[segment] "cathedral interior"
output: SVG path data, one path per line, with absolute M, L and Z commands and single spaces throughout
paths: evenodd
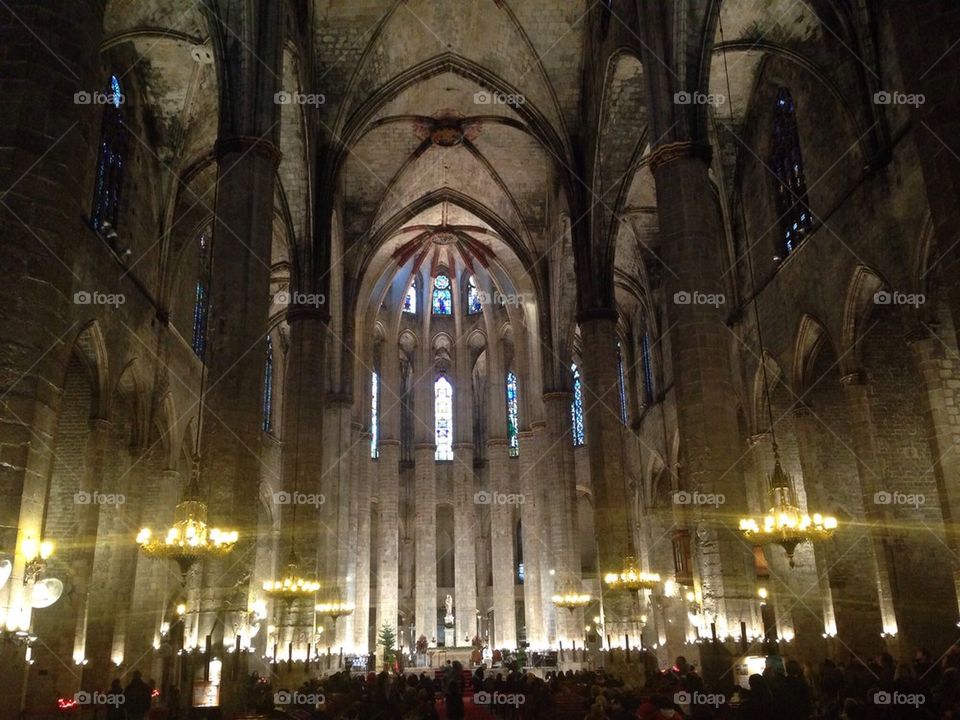
M 960 5 L 945 0 L 0 0 L 0 468 L 0 717 L 49 717 L 136 671 L 185 703 L 242 711 L 242 680 L 254 671 L 289 682 L 338 669 L 379 670 L 394 651 L 408 667 L 436 667 L 460 652 L 506 650 L 576 668 L 630 663 L 630 651 L 666 667 L 680 654 L 719 678 L 741 658 L 777 652 L 802 661 L 947 651 L 960 637 L 960 532 L 960 355 Z

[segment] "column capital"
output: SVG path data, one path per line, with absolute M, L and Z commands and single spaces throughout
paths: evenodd
M 769 431 L 759 432 L 748 437 L 748 445 L 752 448 L 772 440 L 771 435 Z
M 414 450 L 417 451 L 427 450 L 434 451 L 436 450 L 436 442 L 419 442 L 414 444 Z
M 801 419 L 810 417 L 814 414 L 811 405 L 803 401 L 798 400 L 789 411 L 794 418 Z
M 846 386 L 857 386 L 866 384 L 866 373 L 861 369 L 856 369 L 844 375 L 840 379 L 840 384 Z
M 388 447 L 399 447 L 401 443 L 400 439 L 388 438 L 381 438 L 378 440 L 378 444 L 381 448 Z
M 505 446 L 509 445 L 509 440 L 504 437 L 498 437 L 496 438 L 488 438 L 485 444 L 489 448 L 494 447 Z
M 662 167 L 679 159 L 690 158 L 698 159 L 709 165 L 712 158 L 712 148 L 708 145 L 687 140 L 663 144 L 654 149 L 649 158 L 648 162 L 651 172 L 655 174 Z
M 529 430 L 531 433 L 535 432 L 539 430 L 543 430 L 546 426 L 545 420 L 538 420 L 529 422 Z
M 468 450 L 473 451 L 475 448 L 474 443 L 470 442 L 454 442 L 451 447 L 455 450 Z
M 232 137 L 218 138 L 215 145 L 215 154 L 217 159 L 221 160 L 227 155 L 236 153 L 245 154 L 249 152 L 262 155 L 273 162 L 275 169 L 279 166 L 282 154 L 278 147 L 270 140 L 263 137 L 240 135 Z
M 88 427 L 93 432 L 107 433 L 113 428 L 113 423 L 110 419 L 96 417 L 92 417 L 88 419 Z
M 577 315 L 577 323 L 582 323 L 600 320 L 607 320 L 616 324 L 619 319 L 619 315 L 616 309 L 610 308 L 598 307 L 596 308 L 591 308 L 580 311 Z
M 572 391 L 568 390 L 556 390 L 552 391 L 546 392 L 543 395 L 543 402 L 558 401 L 563 401 L 570 402 L 572 399 Z
M 324 400 L 327 405 L 336 406 L 345 406 L 350 407 L 353 403 L 353 399 L 352 394 L 340 392 L 332 392 L 326 394 Z

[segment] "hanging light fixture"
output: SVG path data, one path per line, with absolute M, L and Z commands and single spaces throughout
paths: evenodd
M 650 573 L 640 570 L 636 558 L 632 555 L 625 558 L 622 571 L 616 572 L 605 573 L 604 580 L 605 584 L 612 590 L 625 590 L 633 592 L 652 589 L 659 585 L 661 581 L 660 575 L 656 573 Z
M 279 579 L 271 581 L 265 581 L 262 586 L 268 597 L 291 601 L 298 598 L 308 597 L 316 593 L 320 588 L 320 583 L 315 580 L 300 575 L 299 566 L 299 560 L 295 552 L 291 551 L 283 576 Z
M 200 491 L 200 477 L 201 461 L 200 450 L 207 370 L 206 357 L 210 302 L 208 298 L 203 309 L 203 350 L 201 356 L 201 372 L 195 445 L 190 478 L 182 499 L 177 505 L 174 512 L 174 522 L 162 536 L 155 536 L 151 528 L 145 527 L 140 530 L 136 539 L 140 549 L 146 556 L 157 559 L 171 559 L 176 561 L 184 578 L 191 567 L 199 560 L 209 557 L 221 557 L 232 551 L 239 537 L 238 531 L 207 527 L 207 505 L 202 499 Z M 211 261 L 207 264 L 207 291 L 212 287 L 213 269 L 212 253 L 213 243 L 211 239 L 210 250 Z
M 551 601 L 555 606 L 569 610 L 572 614 L 574 610 L 588 606 L 593 600 L 593 596 L 589 593 L 584 593 L 580 588 L 576 587 L 572 583 L 551 597 Z
M 335 623 L 340 617 L 349 615 L 354 612 L 355 606 L 344 599 L 338 588 L 330 592 L 330 596 L 315 606 L 315 610 L 319 615 L 331 618 Z
M 770 506 L 766 514 L 760 518 L 744 517 L 739 520 L 739 530 L 748 541 L 769 544 L 778 544 L 783 547 L 789 560 L 790 567 L 795 567 L 794 554 L 796 547 L 801 543 L 822 541 L 830 538 L 838 528 L 837 518 L 817 512 L 812 515 L 802 512 L 797 501 L 792 478 L 782 468 L 776 436 L 766 362 L 762 352 L 764 347 L 761 318 L 758 307 L 758 296 L 749 241 L 746 254 L 751 290 L 753 311 L 756 319 L 758 344 L 760 348 L 764 398 L 771 437 L 774 462 L 768 485 Z M 734 119 L 729 74 L 724 52 L 724 63 L 728 97 L 730 101 L 730 124 L 734 127 Z M 743 196 L 740 192 L 739 201 L 742 218 L 746 218 Z M 719 29 L 723 40 L 722 19 Z

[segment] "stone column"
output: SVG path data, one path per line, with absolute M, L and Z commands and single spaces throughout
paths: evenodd
M 561 641 L 568 650 L 575 640 L 580 646 L 583 636 L 583 613 L 579 611 L 573 613 L 555 607 L 549 598 L 556 592 L 581 588 L 581 574 L 576 499 L 576 485 L 571 428 L 571 392 L 546 392 L 543 397 L 546 422 L 545 443 L 541 464 L 541 483 L 545 498 L 542 527 L 549 528 L 549 540 L 541 557 L 544 605 L 556 628 L 550 641 L 554 647 Z
M 353 469 L 356 503 L 356 524 L 354 534 L 355 575 L 354 584 L 353 643 L 355 651 L 361 653 L 369 652 L 370 571 L 372 559 L 371 531 L 370 478 L 376 467 L 370 455 L 371 432 L 362 430 L 360 425 L 354 425 L 354 435 L 356 439 Z
M 546 647 L 548 643 L 544 619 L 543 594 L 541 583 L 541 576 L 544 570 L 541 564 L 541 556 L 545 546 L 549 544 L 545 527 L 542 523 L 542 501 L 538 492 L 539 478 L 538 467 L 542 459 L 541 452 L 545 434 L 545 422 L 530 423 L 530 429 L 519 433 L 520 446 L 520 495 L 523 501 L 519 506 L 521 515 L 524 570 L 523 594 L 527 643 L 534 648 Z
M 655 149 L 650 163 L 656 182 L 664 265 L 670 270 L 664 274 L 667 323 L 672 328 L 670 344 L 676 402 L 681 465 L 680 490 L 724 495 L 723 516 L 736 518 L 746 507 L 737 417 L 734 373 L 730 365 L 732 337 L 724 321 L 728 309 L 719 301 L 726 289 L 722 275 L 727 265 L 718 200 L 708 176 L 710 149 L 688 141 L 667 144 Z M 739 628 L 740 619 L 749 620 L 753 610 L 754 580 L 749 549 L 738 536 L 735 522 L 718 524 L 714 509 L 684 505 L 685 520 L 697 542 L 695 553 L 699 562 L 705 612 L 716 619 L 719 634 L 726 634 L 727 628 Z M 717 303 L 682 302 L 697 293 L 702 297 L 713 295 Z
M 321 581 L 326 589 L 343 599 L 350 597 L 351 562 L 349 556 L 351 548 L 349 543 L 350 531 L 351 444 L 353 435 L 351 429 L 352 398 L 343 394 L 328 394 L 324 408 L 323 443 L 324 455 L 321 485 L 324 498 L 321 526 L 320 557 Z M 352 619 L 348 617 L 325 621 L 326 632 L 331 633 L 334 640 L 330 645 L 337 653 L 352 634 Z
M 508 504 L 507 497 L 511 492 L 509 477 L 509 447 L 507 438 L 490 438 L 487 443 L 490 490 L 485 499 L 489 500 L 491 523 L 491 537 L 494 615 L 495 619 L 495 632 L 492 640 L 494 647 L 513 649 L 516 645 L 515 568 L 513 518 L 512 504 Z
M 378 534 L 377 572 L 378 586 L 377 625 L 374 632 L 378 636 L 383 625 L 388 625 L 398 632 L 399 594 L 399 479 L 400 440 L 393 438 L 380 438 L 380 455 L 375 467 L 378 472 Z
M 470 642 L 477 633 L 476 613 L 477 609 L 476 566 L 477 510 L 475 500 L 473 466 L 474 450 L 473 443 L 456 443 L 454 447 L 453 483 L 454 503 L 455 603 L 455 621 L 458 644 L 463 644 L 466 637 Z
M 436 445 L 432 443 L 417 443 L 415 447 L 416 518 L 415 527 L 416 562 L 415 597 L 415 620 L 417 637 L 424 634 L 431 646 L 436 645 L 437 633 L 437 578 L 436 503 L 435 459 Z

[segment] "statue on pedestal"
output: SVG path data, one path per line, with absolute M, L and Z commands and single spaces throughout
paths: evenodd
M 446 613 L 444 619 L 444 623 L 445 627 L 450 628 L 454 627 L 455 618 L 453 614 L 453 599 L 451 595 L 447 593 L 445 600 Z

